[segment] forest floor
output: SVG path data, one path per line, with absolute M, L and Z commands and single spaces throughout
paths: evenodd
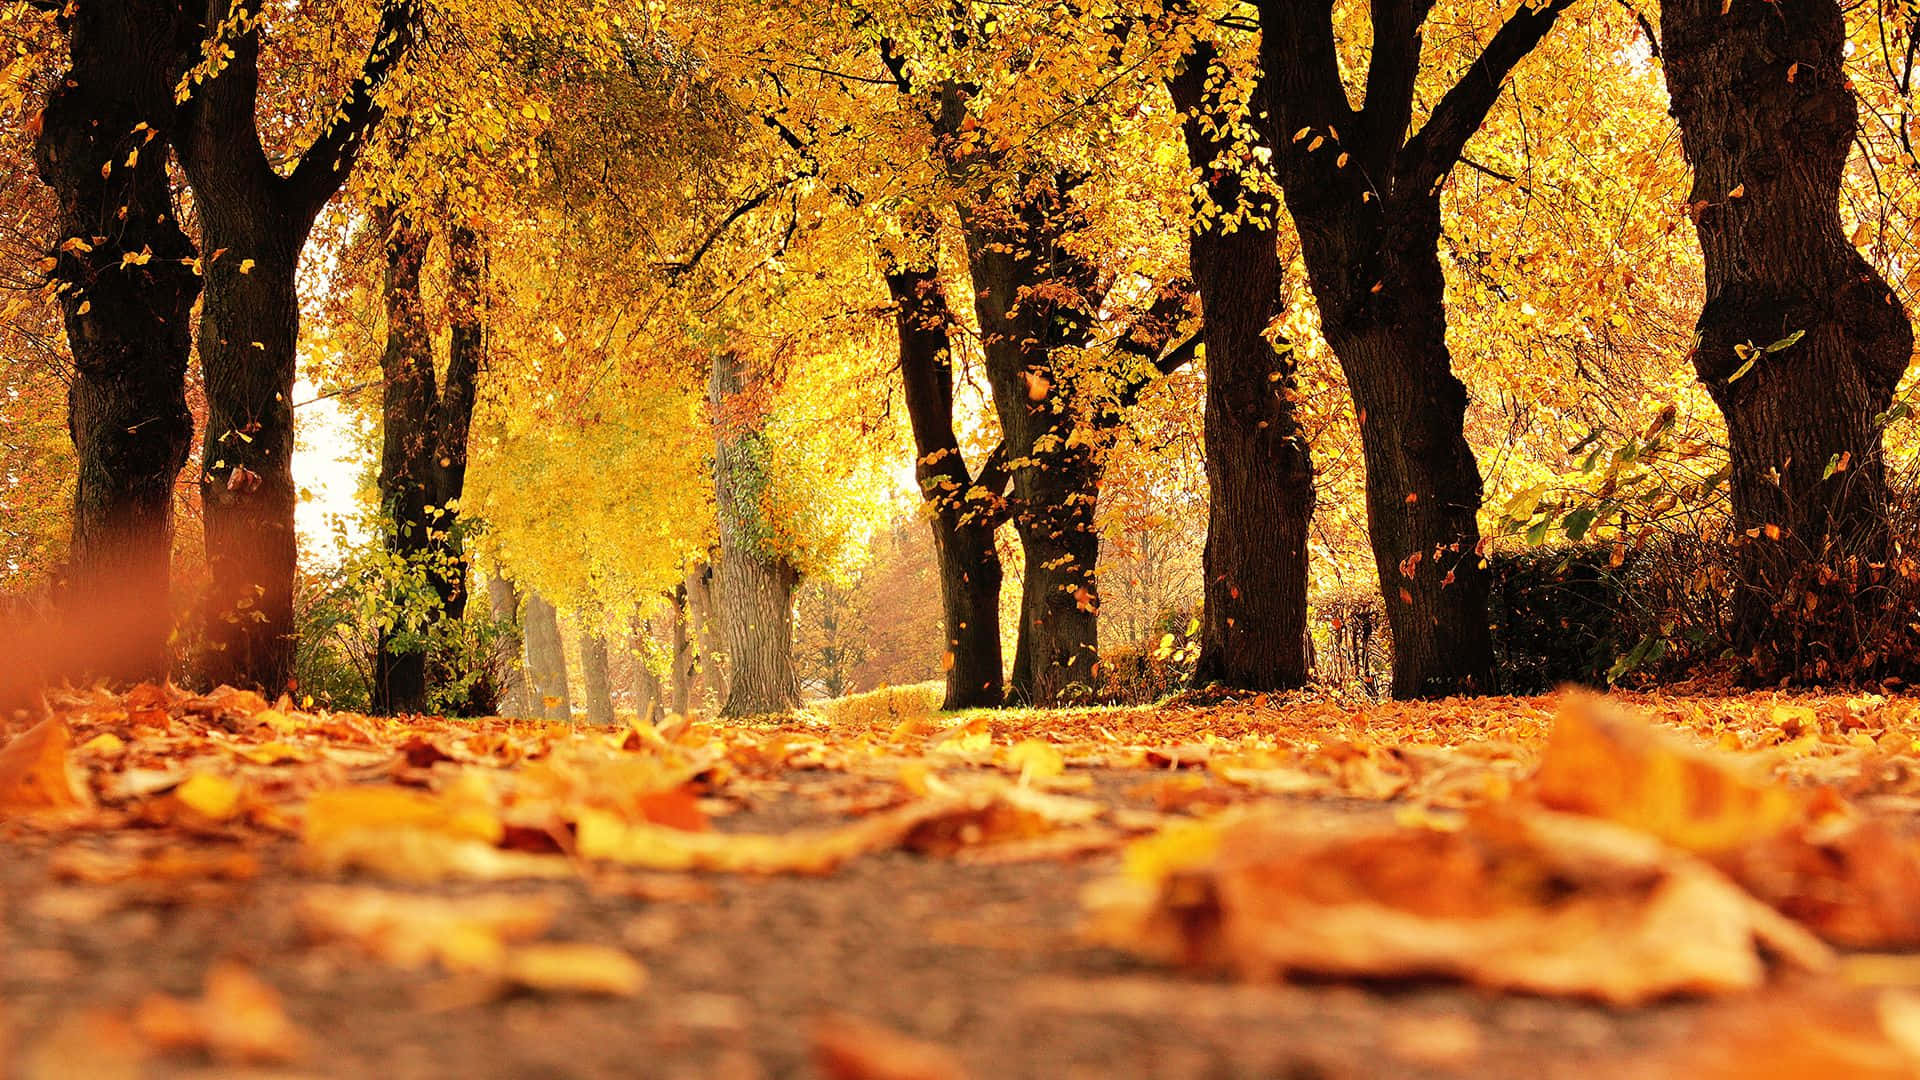
M 153 1076 L 836 1078 L 1920 1076 L 1920 928 L 1920 700 L 1869 696 L 1566 696 L 1367 706 L 1308 696 L 1148 708 L 938 714 L 920 690 L 877 693 L 780 722 L 596 729 L 520 721 L 396 720 L 302 711 L 229 690 L 203 697 L 153 688 L 51 696 L 49 713 L 0 726 L 0 1078 Z

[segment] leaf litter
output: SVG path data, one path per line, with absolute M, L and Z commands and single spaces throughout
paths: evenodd
M 577 940 L 568 915 L 581 895 L 668 904 L 710 902 L 705 876 L 823 876 L 886 853 L 976 865 L 1089 864 L 1084 941 L 1136 954 L 1167 972 L 1214 970 L 1243 979 L 1452 980 L 1494 991 L 1642 1006 L 1675 996 L 1778 995 L 1811 983 L 1875 993 L 1871 1019 L 1826 1024 L 1874 1061 L 1920 1064 L 1919 969 L 1899 953 L 1920 946 L 1920 707 L 1889 697 L 1584 695 L 1369 706 L 1304 695 L 1195 707 L 943 714 L 846 706 L 751 726 L 685 720 L 602 729 L 533 721 L 393 719 L 304 710 L 226 688 L 203 696 L 151 685 L 120 696 L 92 690 L 50 695 L 50 714 L 9 724 L 0 753 L 0 830 L 52 844 L 44 908 L 107 914 L 120 902 L 85 903 L 85 891 L 218 903 L 219 890 L 278 874 L 300 884 L 293 915 L 314 952 L 442 978 L 421 996 L 449 1007 L 508 994 L 633 997 L 650 993 L 648 969 L 619 942 Z M 312 1043 L 270 986 L 237 960 L 217 960 L 197 996 L 152 992 L 119 1013 L 142 1053 L 196 1055 L 224 1063 L 310 1060 Z M 820 1067 L 878 1076 L 920 1044 L 842 1016 L 819 1024 Z M 1453 1023 L 1408 1023 L 1390 1035 L 1408 1059 L 1469 1060 L 1485 1035 Z M 60 1033 L 9 1030 L 19 1056 Z M 1735 1023 L 1720 1035 L 1727 1048 L 1765 1039 Z

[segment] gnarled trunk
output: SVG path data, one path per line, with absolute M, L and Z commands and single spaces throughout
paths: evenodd
M 715 356 L 710 391 L 717 435 L 714 469 L 720 552 L 715 577 L 720 617 L 728 650 L 729 684 L 721 715 L 736 717 L 784 712 L 798 706 L 800 698 L 793 662 L 793 595 L 800 575 L 782 555 L 770 548 L 759 500 L 765 464 L 758 417 L 740 415 L 735 400 L 744 388 L 740 359 L 729 351 Z
M 1666 0 L 1661 4 L 1664 64 L 1684 151 L 1695 172 L 1690 207 L 1705 260 L 1706 296 L 1694 358 L 1697 375 L 1726 418 L 1730 437 L 1734 526 L 1743 548 L 1733 614 L 1735 641 L 1762 676 L 1816 679 L 1872 673 L 1856 631 L 1862 614 L 1884 604 L 1881 582 L 1890 547 L 1880 420 L 1912 356 L 1913 334 L 1907 314 L 1877 271 L 1856 251 L 1843 231 L 1838 202 L 1843 172 L 1857 132 L 1857 105 L 1845 71 L 1846 29 L 1837 0 L 1785 0 L 1724 6 L 1717 0 Z
M 538 593 L 529 591 L 525 601 L 525 616 L 528 674 L 536 699 L 533 712 L 550 720 L 570 722 L 573 718 L 563 640 L 554 606 Z
M 192 23 L 176 0 L 122 0 L 74 5 L 60 19 L 70 39 L 70 67 L 49 94 L 34 152 L 39 175 L 54 191 L 58 205 L 54 271 L 75 370 L 69 393 L 69 430 L 78 459 L 67 602 L 98 627 L 111 611 L 114 641 L 97 643 L 97 670 L 72 672 L 124 682 L 164 679 L 169 667 L 172 618 L 169 589 L 174 484 L 192 441 L 192 419 L 185 401 L 185 376 L 191 341 L 190 311 L 201 285 L 191 266 L 196 250 L 175 217 L 168 171 L 175 35 Z
M 1281 311 L 1281 270 L 1272 223 L 1280 210 L 1272 196 L 1249 184 L 1243 169 L 1262 170 L 1251 117 L 1221 101 L 1209 87 L 1209 73 L 1224 75 L 1210 46 L 1201 45 L 1186 58 L 1186 67 L 1167 82 L 1175 103 L 1186 113 L 1183 128 L 1190 162 L 1203 179 L 1189 246 L 1190 267 L 1201 299 L 1208 374 L 1204 433 L 1209 491 L 1209 522 L 1204 554 L 1204 604 L 1196 681 L 1249 690 L 1278 690 L 1303 686 L 1310 672 L 1306 652 L 1308 533 L 1315 501 L 1311 455 L 1293 408 L 1298 379 L 1290 345 L 1277 352 L 1266 331 Z
M 935 269 L 895 269 L 885 276 L 895 305 L 900 367 L 916 449 L 916 474 L 927 509 L 939 565 L 946 650 L 944 709 L 1000 706 L 1004 698 L 999 609 L 1002 568 L 993 534 L 1003 514 L 1006 475 L 991 458 L 978 481 L 967 467 L 953 428 L 953 396 L 950 329 L 953 320 Z

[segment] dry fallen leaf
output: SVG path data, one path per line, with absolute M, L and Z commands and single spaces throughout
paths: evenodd
M 1773 836 L 1806 816 L 1809 801 L 1804 794 L 1784 789 L 1757 776 L 1735 759 L 1691 747 L 1590 697 L 1571 697 L 1556 720 L 1534 784 L 1534 797 L 1547 808 L 1612 820 L 1695 853 L 1710 854 Z
M 1136 874 L 1101 886 L 1090 894 L 1098 939 L 1165 959 L 1264 979 L 1296 972 L 1352 977 L 1452 976 L 1484 986 L 1633 1004 L 1677 993 L 1710 993 L 1754 989 L 1766 979 L 1762 950 L 1802 967 L 1825 968 L 1832 957 L 1815 938 L 1739 890 L 1714 869 L 1643 834 L 1600 821 L 1543 812 L 1486 811 L 1460 831 L 1366 825 L 1310 814 L 1250 816 L 1217 827 L 1211 841 L 1187 832 L 1182 853 L 1134 858 Z
M 966 1074 L 958 1059 L 945 1048 L 901 1034 L 887 1027 L 841 1014 L 822 1018 L 814 1031 L 814 1059 L 821 1073 L 830 1080 L 963 1080 Z
M 635 996 L 644 988 L 646 981 L 645 969 L 625 951 L 609 946 L 581 943 L 535 943 L 512 948 L 504 958 L 498 973 L 509 985 L 533 991 L 564 992 L 606 996 Z
M 308 935 L 320 940 L 341 939 L 351 941 L 384 963 L 410 969 L 437 962 L 448 971 L 498 971 L 510 943 L 531 940 L 548 930 L 560 908 L 556 897 L 544 895 L 487 895 L 447 898 L 362 887 L 314 887 L 303 892 L 295 914 Z
M 1706 857 L 1755 895 L 1835 943 L 1862 949 L 1920 946 L 1920 839 L 1872 820 L 1818 820 L 1824 802 L 1813 792 L 1785 788 L 1759 777 L 1730 756 L 1694 749 L 1638 720 L 1609 711 L 1597 700 L 1575 697 L 1557 720 L 1534 786 L 1534 796 L 1547 807 L 1604 818 L 1639 830 Z M 1781 725 L 1817 726 L 1813 709 L 1775 705 L 1768 718 Z
M 81 809 L 91 806 L 91 800 L 84 785 L 76 782 L 69 764 L 68 749 L 71 741 L 67 725 L 60 718 L 48 718 L 0 748 L 0 815 L 16 812 Z
M 285 1014 L 278 992 L 247 969 L 232 963 L 219 963 L 208 971 L 202 998 L 189 1001 L 162 994 L 153 994 L 140 1003 L 134 1014 L 134 1028 L 149 1045 L 164 1053 L 204 1052 L 218 1061 L 253 1064 L 276 1064 L 294 1060 L 303 1054 L 306 1038 Z

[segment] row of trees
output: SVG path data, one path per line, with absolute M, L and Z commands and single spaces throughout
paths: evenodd
M 1153 1 L 1100 10 L 918 4 L 880 14 L 809 3 L 772 8 L 519 5 L 338 0 L 280 10 L 241 0 L 17 3 L 14 22 L 61 61 L 38 124 L 35 163 L 55 202 L 52 281 L 73 359 L 69 421 L 77 457 L 68 602 L 124 609 L 138 632 L 108 674 L 151 677 L 169 664 L 175 484 L 204 413 L 197 493 L 210 581 L 201 622 L 208 679 L 280 688 L 292 673 L 296 560 L 293 418 L 305 280 L 333 384 L 379 425 L 378 515 L 386 570 L 375 683 L 382 708 L 421 709 L 442 673 L 421 643 L 463 616 L 471 561 L 487 566 L 501 614 L 523 589 L 531 674 L 542 683 L 552 601 L 603 628 L 654 623 L 637 651 L 669 659 L 663 697 L 684 708 L 691 655 L 723 657 L 727 713 L 771 712 L 797 703 L 791 609 L 802 576 L 839 573 L 875 528 L 888 457 L 907 435 L 938 558 L 948 706 L 1056 702 L 1097 681 L 1103 500 L 1115 455 L 1142 438 L 1143 402 L 1170 400 L 1202 364 L 1207 493 L 1198 679 L 1246 689 L 1289 689 L 1308 680 L 1307 605 L 1334 492 L 1350 475 L 1319 454 L 1329 391 L 1352 403 L 1367 537 L 1394 644 L 1393 693 L 1406 698 L 1497 690 L 1487 608 L 1486 485 L 1472 440 L 1448 275 L 1498 261 L 1448 230 L 1446 199 L 1462 169 L 1533 197 L 1530 182 L 1468 154 L 1530 56 L 1548 79 L 1588 78 L 1548 45 L 1574 0 L 1452 4 L 1439 34 L 1434 0 Z M 1842 665 L 1832 628 L 1891 602 L 1898 570 L 1882 432 L 1913 347 L 1903 304 L 1842 223 L 1841 194 L 1859 127 L 1844 14 L 1835 0 L 1666 0 L 1657 11 L 1611 10 L 1645 35 L 1605 46 L 1659 65 L 1693 182 L 1686 206 L 1706 272 L 1691 365 L 1727 430 L 1732 534 L 1739 546 L 1730 640 L 1761 674 L 1881 674 L 1895 657 Z M 1634 536 L 1605 494 L 1568 535 Z M 1001 592 L 1010 575 L 1021 583 L 1011 657 L 1002 648 Z M 704 603 L 712 619 L 657 617 Z

